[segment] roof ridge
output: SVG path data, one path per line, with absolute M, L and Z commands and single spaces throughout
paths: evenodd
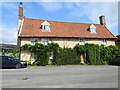
M 89 24 L 90 25 L 94 23 L 85 23 L 73 22 L 69 22 L 57 21 L 49 20 L 45 20 L 49 22 L 49 21 L 56 22 L 65 23 L 69 23 L 82 24 Z M 44 19 L 39 19 L 29 18 L 25 18 L 25 19 L 38 20 L 39 21 Z M 96 25 L 102 25 L 100 24 L 93 24 Z

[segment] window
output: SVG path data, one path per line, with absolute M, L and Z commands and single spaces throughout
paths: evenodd
M 84 38 L 80 38 L 80 45 L 84 45 L 85 43 L 85 39 Z
M 96 29 L 95 25 L 92 24 L 90 27 L 90 31 L 92 34 L 96 34 Z
M 37 39 L 35 38 L 31 38 L 30 40 L 30 44 L 32 45 L 36 45 L 35 44 L 37 41 Z
M 42 32 L 50 32 L 50 25 L 46 20 L 41 24 L 42 26 Z
M 105 39 L 104 38 L 102 44 L 105 45 L 107 45 L 107 40 Z
M 42 25 L 42 29 L 43 33 L 45 30 L 46 32 L 50 30 L 49 26 L 47 25 Z
M 45 45 L 47 45 L 49 41 L 48 39 L 41 39 L 41 43 Z

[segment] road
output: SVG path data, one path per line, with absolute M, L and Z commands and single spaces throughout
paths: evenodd
M 78 65 L 70 65 L 68 66 L 56 66 L 38 67 L 29 67 L 21 69 L 2 69 L 2 88 L 118 88 L 118 66 L 107 66 L 109 65 L 96 66 Z

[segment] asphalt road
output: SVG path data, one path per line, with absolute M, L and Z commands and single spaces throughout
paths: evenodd
M 72 66 L 57 66 L 39 67 L 29 67 L 21 69 L 2 69 L 2 88 L 118 88 L 118 66 L 109 66 L 105 65 L 101 66 L 93 66 L 79 65 L 76 65 Z

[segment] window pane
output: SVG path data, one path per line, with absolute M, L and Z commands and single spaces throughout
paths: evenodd
M 83 45 L 85 44 L 85 39 L 81 38 L 80 40 L 80 44 Z
M 48 43 L 48 39 L 41 39 L 41 43 L 45 45 L 49 44 Z
M 107 45 L 107 40 L 105 39 L 103 39 L 103 43 L 101 44 L 106 45 Z
M 37 43 L 37 38 L 31 38 L 30 40 L 30 44 L 33 45 L 35 45 L 36 41 Z

